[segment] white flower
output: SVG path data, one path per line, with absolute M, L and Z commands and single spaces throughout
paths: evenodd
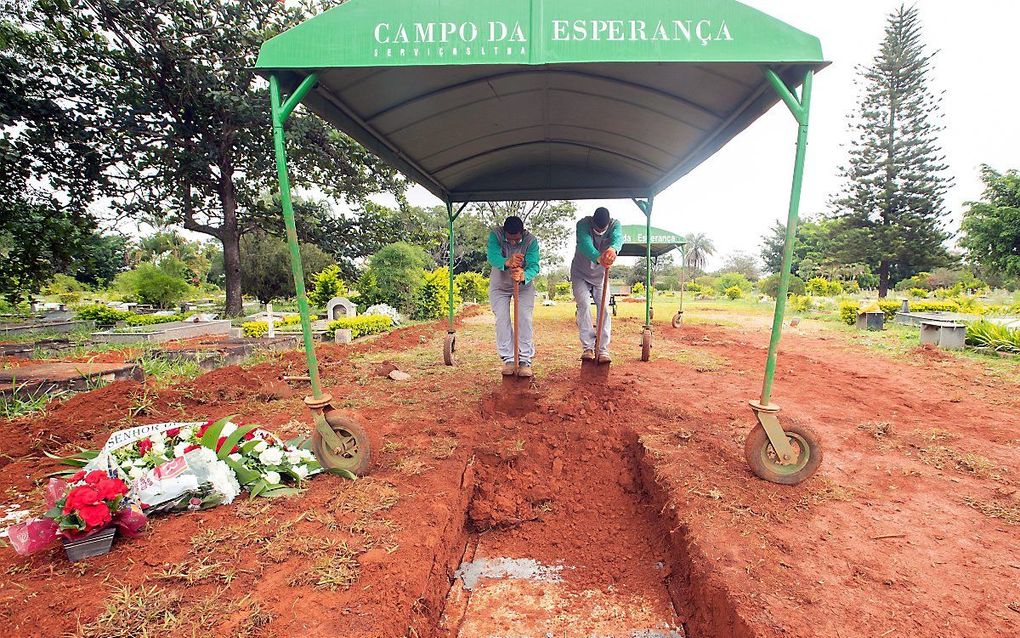
M 223 427 L 221 431 L 221 436 L 225 437 L 230 435 L 232 433 L 237 430 L 237 426 L 231 422 L 227 422 Z
M 259 453 L 259 460 L 263 465 L 272 466 L 277 466 L 283 461 L 283 452 L 280 448 L 272 447 L 268 447 Z
M 165 437 L 163 437 L 161 433 L 157 438 L 153 436 L 153 442 L 152 451 L 158 455 L 162 455 L 166 450 L 166 442 Z
M 316 460 L 315 454 L 310 450 L 301 449 L 299 452 L 304 460 Z
M 182 427 L 179 432 L 178 437 L 182 440 L 189 440 L 192 436 L 193 432 L 192 428 L 188 427 Z
M 228 454 L 228 458 L 232 460 L 232 461 L 239 462 L 243 459 L 242 454 L 238 453 L 234 453 L 229 455 Z
M 292 450 L 287 452 L 286 456 L 288 464 L 295 466 L 299 465 L 303 459 L 302 455 L 296 450 Z
M 307 465 L 295 465 L 293 469 L 294 473 L 298 475 L 299 478 L 303 479 L 308 476 L 309 471 Z
M 203 447 L 188 454 L 188 462 L 195 474 L 201 482 L 210 484 L 215 491 L 223 496 L 223 503 L 230 503 L 240 492 L 240 486 L 233 471 L 224 462 L 217 459 L 216 455 L 212 450 Z
M 183 440 L 183 442 L 179 443 L 174 447 L 173 452 L 174 457 L 182 457 L 185 453 L 185 449 L 191 444 Z
M 131 463 L 136 467 L 144 467 L 148 464 L 147 463 L 144 459 L 140 458 L 136 459 Z
M 136 480 L 141 477 L 144 472 L 142 468 L 137 467 L 133 467 L 129 470 L 128 475 L 131 480 Z
M 271 485 L 276 485 L 280 484 L 281 478 L 279 473 L 274 471 L 269 471 L 264 475 L 264 479 Z
M 263 440 L 256 445 L 253 449 L 256 453 L 260 453 L 264 451 L 269 447 L 267 443 Z

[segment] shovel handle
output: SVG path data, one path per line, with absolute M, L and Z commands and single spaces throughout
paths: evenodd
M 604 322 L 606 299 L 609 277 L 609 269 L 607 266 L 604 273 L 600 305 L 598 309 L 598 315 L 595 344 L 595 354 L 597 358 L 600 353 L 600 348 L 601 334 Z
M 513 312 L 513 327 L 514 349 L 514 362 L 515 368 L 519 367 L 519 340 L 518 336 L 519 316 L 519 282 L 515 280 L 513 288 L 513 303 L 514 307 Z

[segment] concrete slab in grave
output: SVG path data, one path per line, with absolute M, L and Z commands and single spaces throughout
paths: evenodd
M 118 380 L 128 379 L 143 380 L 143 373 L 141 367 L 131 363 L 106 363 L 59 362 L 55 363 L 32 364 L 0 371 L 0 394 L 8 394 L 20 392 L 51 392 L 57 390 L 85 390 L 101 382 L 106 383 Z
M 357 309 L 355 304 L 346 298 L 336 297 L 330 300 L 327 305 L 327 311 L 326 316 L 328 320 L 334 320 L 342 318 L 353 317 L 357 316 Z

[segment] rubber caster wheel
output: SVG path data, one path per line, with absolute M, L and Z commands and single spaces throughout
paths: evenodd
M 650 330 L 644 330 L 642 334 L 641 349 L 641 360 L 646 362 L 650 360 L 650 356 L 652 344 L 652 334 Z
M 763 427 L 758 423 L 747 436 L 744 449 L 746 461 L 755 475 L 764 480 L 782 485 L 796 485 L 813 475 L 821 464 L 823 457 L 823 451 L 817 435 L 808 427 L 792 424 L 783 428 L 791 445 L 797 454 L 795 463 L 788 465 L 780 464 L 778 456 Z
M 456 365 L 456 356 L 455 352 L 456 344 L 456 333 L 447 333 L 447 334 L 444 340 L 444 348 L 443 353 L 445 365 L 450 366 Z
M 671 326 L 675 329 L 681 328 L 683 316 L 682 312 L 677 312 L 673 317 L 671 321 Z
M 320 464 L 327 470 L 336 469 L 348 471 L 359 476 L 367 474 L 371 465 L 371 446 L 368 434 L 361 426 L 352 420 L 343 416 L 336 410 L 325 413 L 327 423 L 341 440 L 341 447 L 335 450 L 326 445 L 322 437 L 317 430 L 313 430 L 312 441 L 312 448 Z

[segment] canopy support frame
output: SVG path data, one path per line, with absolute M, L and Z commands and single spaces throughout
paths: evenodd
M 341 449 L 344 444 L 327 422 L 324 414 L 332 410 L 332 396 L 322 391 L 319 375 L 319 369 L 312 336 L 309 304 L 305 286 L 287 165 L 284 130 L 284 124 L 294 109 L 319 80 L 316 72 L 306 76 L 286 100 L 282 101 L 279 78 L 274 74 L 269 79 L 274 147 L 280 191 L 281 205 L 300 315 L 304 345 L 308 367 L 312 396 L 305 398 L 305 403 L 315 414 L 315 428 L 330 449 Z
M 775 91 L 786 105 L 798 124 L 796 150 L 781 273 L 761 393 L 758 401 L 750 401 L 751 406 L 783 465 L 792 465 L 798 458 L 776 416 L 780 406 L 771 403 L 771 399 L 779 344 L 781 336 L 792 268 L 792 259 L 795 244 L 806 154 L 810 107 L 814 70 L 806 70 L 800 95 L 790 88 L 774 70 L 766 67 L 763 72 Z

